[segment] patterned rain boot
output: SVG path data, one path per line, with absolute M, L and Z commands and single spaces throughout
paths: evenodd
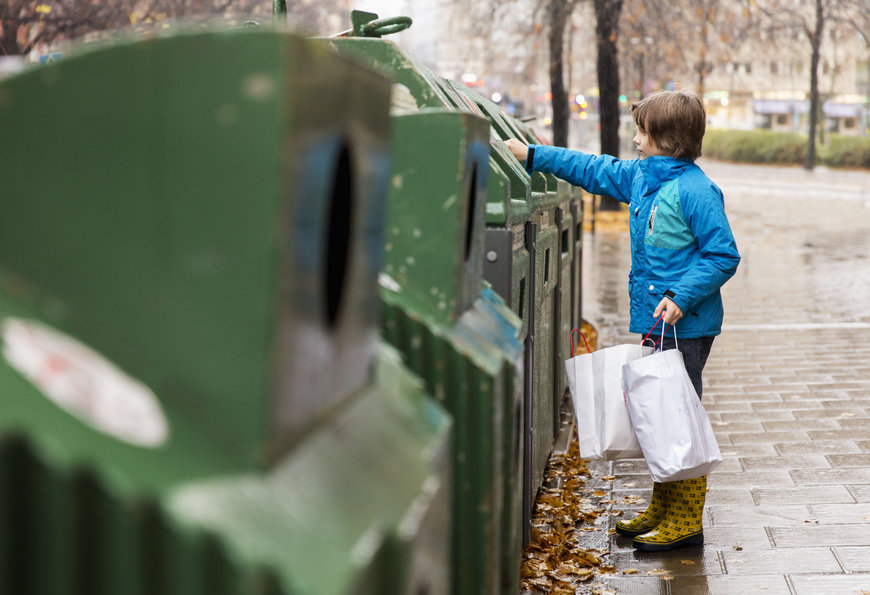
M 654 482 L 651 500 L 646 510 L 633 519 L 624 521 L 621 520 L 616 523 L 615 531 L 620 535 L 633 537 L 647 532 L 653 529 L 661 523 L 665 517 L 668 507 L 670 487 L 671 483 L 664 483 Z
M 703 544 L 703 511 L 706 493 L 706 475 L 695 479 L 670 482 L 670 499 L 665 519 L 653 530 L 637 537 L 633 541 L 633 546 L 639 551 L 661 551 Z

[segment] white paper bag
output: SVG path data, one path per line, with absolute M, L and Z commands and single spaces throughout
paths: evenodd
M 575 414 L 580 454 L 583 458 L 602 458 L 606 460 L 614 460 L 630 458 L 640 458 L 643 454 L 634 433 L 621 386 L 621 370 L 625 363 L 652 353 L 652 347 L 627 344 L 611 347 L 591 353 L 574 356 L 564 362 Z
M 627 363 L 622 368 L 623 386 L 632 423 L 654 482 L 664 482 L 695 478 L 706 475 L 722 462 L 722 458 L 710 422 L 685 368 L 682 354 L 676 349 L 659 352 Z

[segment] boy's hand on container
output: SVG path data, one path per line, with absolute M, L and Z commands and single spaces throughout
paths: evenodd
M 528 146 L 520 140 L 513 138 L 506 140 L 505 142 L 512 154 L 519 160 L 521 164 L 525 166 L 528 152 Z
M 677 321 L 683 317 L 683 311 L 672 301 L 666 297 L 661 300 L 661 301 L 656 308 L 654 314 L 654 318 L 659 318 L 664 313 L 663 322 L 673 326 Z

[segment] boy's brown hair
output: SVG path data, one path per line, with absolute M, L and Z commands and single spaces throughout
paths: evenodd
M 665 153 L 681 159 L 694 160 L 701 156 L 703 138 L 706 126 L 706 112 L 700 95 L 694 92 L 682 91 L 661 91 L 650 95 L 638 102 L 632 104 L 632 114 L 635 122 L 639 129 L 647 134 L 657 147 Z

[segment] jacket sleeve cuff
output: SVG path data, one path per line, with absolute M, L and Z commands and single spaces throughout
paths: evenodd
M 685 315 L 687 308 L 680 304 L 677 300 L 676 295 L 672 290 L 669 289 L 664 292 L 663 296 L 669 299 L 679 307 Z
M 534 171 L 534 163 L 535 145 L 529 145 L 528 148 L 527 156 L 525 165 L 525 169 L 530 173 Z

